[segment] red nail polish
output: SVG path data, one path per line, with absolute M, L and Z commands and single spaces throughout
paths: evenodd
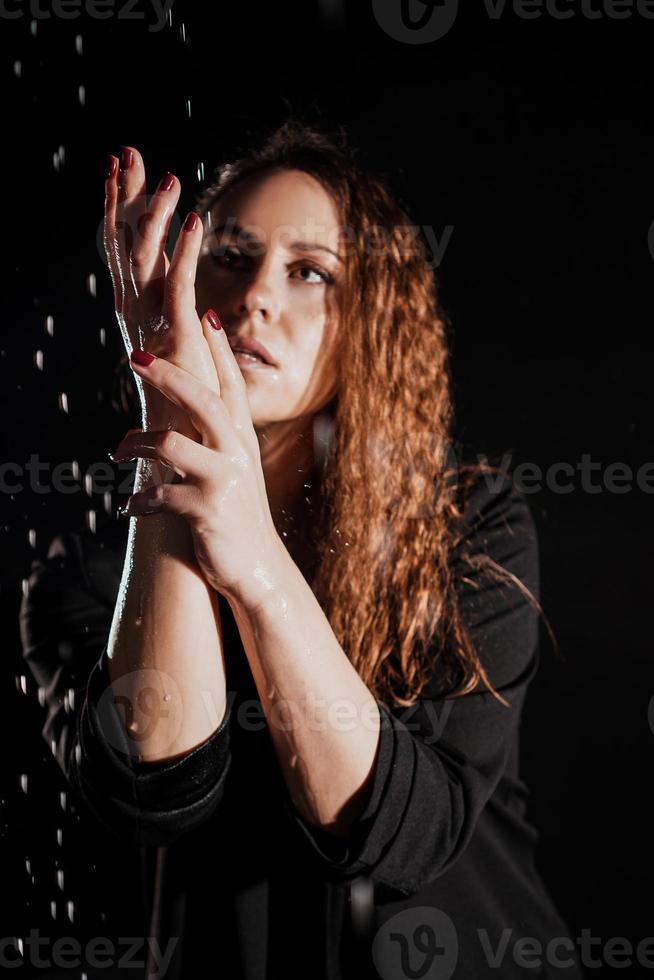
M 189 212 L 185 220 L 183 228 L 185 232 L 190 232 L 194 231 L 197 225 L 198 221 L 198 214 L 195 212 Z
M 218 316 L 212 308 L 211 308 L 206 311 L 206 316 L 209 323 L 212 328 L 217 331 L 223 328 L 220 320 Z
M 122 153 L 122 158 L 121 169 L 126 170 L 130 168 L 133 162 L 133 152 L 130 148 L 126 147 L 121 147 Z
M 173 174 L 169 172 L 166 172 L 161 179 L 157 188 L 158 191 L 170 191 L 173 187 L 175 178 Z
M 112 155 L 108 155 L 106 165 L 105 176 L 107 179 L 115 176 L 118 162 L 116 158 Z
M 155 358 L 155 355 L 145 351 L 134 349 L 130 356 L 130 360 L 138 365 L 148 367 Z

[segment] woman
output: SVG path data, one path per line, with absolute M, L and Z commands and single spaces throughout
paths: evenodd
M 208 970 L 235 978 L 475 977 L 495 967 L 501 976 L 579 976 L 572 943 L 534 866 L 535 829 L 525 820 L 525 788 L 518 771 L 520 713 L 538 661 L 538 551 L 534 525 L 524 498 L 489 468 L 453 466 L 451 393 L 446 332 L 425 247 L 380 181 L 360 170 L 347 146 L 289 122 L 246 157 L 220 169 L 181 229 L 170 262 L 162 249 L 180 193 L 179 180 L 167 173 L 148 202 L 143 159 L 133 146 L 111 158 L 106 180 L 105 239 L 118 317 L 140 400 L 143 426 L 127 433 L 112 457 L 138 459 L 126 546 L 109 635 L 77 666 L 75 708 L 63 713 L 55 682 L 45 734 L 80 800 L 112 833 L 157 857 L 152 932 L 175 946 L 165 977 L 197 976 Z M 43 604 L 56 602 L 57 569 L 75 562 L 64 539 L 34 571 L 22 611 L 24 655 L 43 686 L 62 666 L 45 636 Z

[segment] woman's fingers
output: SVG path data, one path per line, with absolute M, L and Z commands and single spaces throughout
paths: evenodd
M 243 439 L 245 445 L 258 448 L 258 438 L 253 425 L 246 384 L 218 315 L 213 309 L 208 309 L 202 318 L 203 332 L 217 369 L 221 398 L 228 411 L 235 429 Z
M 201 436 L 204 446 L 235 455 L 241 454 L 244 448 L 235 431 L 227 409 L 218 392 L 208 386 L 184 369 L 163 358 L 159 358 L 145 351 L 133 350 L 130 359 L 131 367 L 143 381 L 157 389 L 170 401 L 186 412 L 193 426 Z
M 118 244 L 116 238 L 115 218 L 118 193 L 118 171 L 119 161 L 115 156 L 109 155 L 107 161 L 107 170 L 105 180 L 105 198 L 103 240 L 105 252 L 114 290 L 114 300 L 116 312 L 121 312 L 123 308 L 124 294 L 118 259 Z
M 123 303 L 132 304 L 137 298 L 132 278 L 130 259 L 131 253 L 141 234 L 142 216 L 146 209 L 146 188 L 145 169 L 141 155 L 134 147 L 124 146 L 122 150 L 121 161 L 117 182 L 117 195 L 115 219 L 115 234 L 119 267 L 123 286 Z
M 163 315 L 170 322 L 174 322 L 182 335 L 190 336 L 197 332 L 197 322 L 195 288 L 195 282 L 198 257 L 203 237 L 202 221 L 196 212 L 189 212 L 179 233 L 166 278 L 163 306 Z
M 130 430 L 123 438 L 110 457 L 114 462 L 137 457 L 157 460 L 176 472 L 183 479 L 201 482 L 207 479 L 211 473 L 212 457 L 211 450 L 173 429 L 148 431 Z
M 131 277 L 139 300 L 139 307 L 142 322 L 146 330 L 155 329 L 159 325 L 165 291 L 165 286 L 169 263 L 165 251 L 165 246 L 172 217 L 174 213 L 181 190 L 180 181 L 171 173 L 165 173 L 161 179 L 145 210 L 139 218 L 138 233 L 134 241 L 130 254 Z
M 120 510 L 120 516 L 139 516 L 164 512 L 176 514 L 184 517 L 192 523 L 196 521 L 202 521 L 206 508 L 204 495 L 200 487 L 192 484 L 176 484 L 162 483 L 146 490 L 132 494 L 129 498 L 125 507 Z

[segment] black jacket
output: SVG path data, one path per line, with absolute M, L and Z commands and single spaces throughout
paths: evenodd
M 328 980 L 434 976 L 477 979 L 483 976 L 581 978 L 568 930 L 555 909 L 533 862 L 538 833 L 525 817 L 527 790 L 518 773 L 521 706 L 538 665 L 538 615 L 517 588 L 454 561 L 463 615 L 492 684 L 512 705 L 507 708 L 483 690 L 455 700 L 441 701 L 429 688 L 414 709 L 379 704 L 383 723 L 370 801 L 345 845 L 308 825 L 292 806 L 265 724 L 254 724 L 246 702 L 260 703 L 228 602 L 219 595 L 227 671 L 228 710 L 218 731 L 180 760 L 170 763 L 136 763 L 125 742 L 123 720 L 108 692 L 106 647 L 126 549 L 127 523 L 110 519 L 94 534 L 87 530 L 55 536 L 45 560 L 34 561 L 19 615 L 25 661 L 45 693 L 47 713 L 42 733 L 90 823 L 141 855 L 152 935 L 175 950 L 165 980 L 215 975 L 235 980 Z M 465 522 L 476 553 L 487 553 L 539 595 L 538 541 L 529 506 L 508 478 L 496 492 L 480 479 L 468 503 Z

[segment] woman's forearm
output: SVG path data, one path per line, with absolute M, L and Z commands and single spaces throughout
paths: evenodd
M 164 513 L 131 519 L 124 569 L 107 649 L 114 702 L 136 744 L 140 762 L 168 760 L 185 754 L 208 738 L 222 723 L 226 707 L 225 667 L 218 600 L 197 566 L 190 531 L 183 517 Z M 156 484 L 156 467 L 149 468 L 147 460 L 138 460 L 134 492 Z
M 291 799 L 301 815 L 312 824 L 344 837 L 368 802 L 380 736 L 381 719 L 377 702 L 340 646 L 323 611 L 303 575 L 282 544 L 276 568 L 269 570 L 267 591 L 255 608 L 236 603 L 231 605 Z

